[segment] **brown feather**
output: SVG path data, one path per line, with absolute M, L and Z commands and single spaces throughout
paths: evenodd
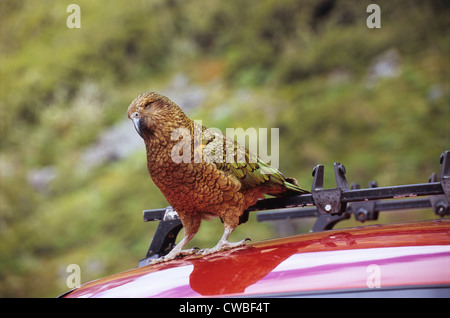
M 194 131 L 205 131 L 206 127 L 197 127 L 178 106 L 166 97 L 153 92 L 140 95 L 131 103 L 128 109 L 128 116 L 139 120 L 140 125 L 146 148 L 148 170 L 152 179 L 161 191 L 171 206 L 177 211 L 187 234 L 194 234 L 199 230 L 201 219 L 209 219 L 215 216 L 221 216 L 225 226 L 233 229 L 238 226 L 240 217 L 246 209 L 266 194 L 272 194 L 279 195 L 291 193 L 297 186 L 276 170 L 270 167 L 261 161 L 254 163 L 216 163 L 206 160 L 199 163 L 194 162 Z M 191 163 L 175 163 L 171 157 L 172 148 L 181 140 L 171 140 L 172 132 L 178 128 L 187 128 L 191 135 Z M 261 174 L 261 168 L 273 169 L 273 174 Z M 234 143 L 234 147 L 243 147 L 232 141 L 224 139 L 224 148 L 230 142 Z M 307 192 L 298 188 L 298 194 Z M 250 155 L 246 149 L 247 160 Z

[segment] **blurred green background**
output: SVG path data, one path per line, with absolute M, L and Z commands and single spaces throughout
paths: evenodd
M 381 29 L 369 29 L 366 25 L 368 1 L 324 0 L 263 0 L 223 1 L 219 0 L 73 1 L 81 7 L 81 29 L 69 29 L 66 25 L 68 1 L 2 0 L 0 4 L 0 131 L 0 297 L 53 297 L 66 291 L 67 266 L 72 263 L 81 265 L 81 283 L 134 267 L 145 254 L 157 224 L 142 222 L 142 210 L 166 207 L 167 203 L 147 174 L 144 146 L 126 116 L 127 107 L 138 94 L 150 90 L 162 92 L 179 104 L 192 119 L 200 119 L 209 127 L 280 128 L 280 169 L 288 176 L 296 177 L 304 188 L 310 189 L 312 168 L 319 163 L 325 164 L 326 187 L 334 186 L 332 162 L 343 162 L 347 169 L 347 180 L 365 185 L 374 179 L 382 186 L 425 182 L 432 172 L 440 173 L 439 155 L 450 146 L 449 65 L 450 40 L 449 35 L 450 18 L 448 1 L 375 1 L 381 6 Z M 251 237 L 254 241 L 308 230 L 311 222 L 296 222 L 292 224 L 258 224 L 253 215 L 250 221 L 237 229 L 231 240 Z M 216 243 L 223 229 L 219 220 L 204 224 L 190 246 L 210 247 Z M 432 210 L 401 216 L 408 218 L 435 218 Z M 401 220 L 396 213 L 386 221 Z

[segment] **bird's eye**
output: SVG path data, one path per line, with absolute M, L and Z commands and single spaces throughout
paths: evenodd
M 138 118 L 139 117 L 139 113 L 138 112 L 134 112 L 131 116 L 131 118 Z

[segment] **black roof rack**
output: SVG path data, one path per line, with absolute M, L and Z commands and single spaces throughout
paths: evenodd
M 354 215 L 356 220 L 363 222 L 369 220 L 377 220 L 380 212 L 413 209 L 433 208 L 436 215 L 443 217 L 450 214 L 450 151 L 446 150 L 440 157 L 441 171 L 439 180 L 434 172 L 427 183 L 382 187 L 378 187 L 377 182 L 370 182 L 369 188 L 361 189 L 358 184 L 353 184 L 349 187 L 345 175 L 347 170 L 342 163 L 334 163 L 334 168 L 336 183 L 336 188 L 323 189 L 324 165 L 317 165 L 313 170 L 314 180 L 312 186 L 311 194 L 285 198 L 272 198 L 260 200 L 245 212 L 254 212 L 258 211 L 257 220 L 261 222 L 288 219 L 310 217 L 318 217 L 311 231 L 322 231 L 332 229 L 335 224 Z M 140 267 L 147 264 L 149 260 L 165 255 L 173 248 L 178 232 L 182 229 L 182 224 L 176 212 L 170 206 L 164 209 L 148 210 L 143 211 L 144 221 L 160 221 L 145 258 L 139 262 Z

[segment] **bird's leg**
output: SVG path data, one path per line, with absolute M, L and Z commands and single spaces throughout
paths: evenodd
M 228 242 L 228 238 L 231 234 L 233 232 L 234 228 L 229 227 L 225 226 L 225 229 L 223 235 L 219 241 L 216 246 L 213 247 L 208 249 L 204 249 L 199 251 L 199 254 L 206 255 L 214 253 L 219 251 L 233 248 L 241 246 L 246 245 L 246 241 L 250 239 L 247 238 L 238 242 Z
M 154 264 L 167 261 L 172 260 L 179 256 L 183 255 L 187 255 L 194 254 L 198 252 L 198 250 L 194 248 L 192 249 L 187 250 L 183 250 L 184 246 L 194 237 L 194 234 L 188 234 L 190 235 L 185 235 L 181 241 L 166 255 L 161 257 L 157 259 L 152 259 L 150 264 Z
M 179 214 L 182 223 L 184 228 L 185 235 L 181 241 L 166 255 L 156 259 L 151 260 L 151 264 L 154 264 L 171 260 L 175 259 L 179 256 L 188 255 L 194 254 L 198 252 L 198 248 L 195 248 L 187 250 L 183 250 L 184 246 L 191 240 L 198 231 L 200 227 L 201 222 L 201 218 L 200 218 L 195 215 L 191 215 Z

